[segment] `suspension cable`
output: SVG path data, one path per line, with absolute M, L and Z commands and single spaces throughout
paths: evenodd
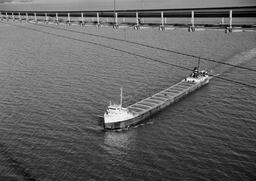
M 66 39 L 77 41 L 79 42 L 91 44 L 99 46 L 121 52 L 138 57 L 146 59 L 151 61 L 160 63 L 168 65 L 182 69 L 192 71 L 192 69 L 182 66 L 170 63 L 156 59 L 142 55 L 137 54 L 135 53 L 120 49 L 109 46 L 94 42 L 86 40 L 82 40 L 80 39 L 67 36 L 54 33 L 41 30 L 36 29 L 29 27 L 19 26 L 21 25 L 10 24 L 16 27 L 25 29 L 34 31 L 39 32 L 50 35 Z M 210 75 L 220 79 L 227 81 L 245 86 L 251 87 L 252 88 L 256 88 L 256 85 L 246 83 L 234 80 L 221 77 L 212 75 Z M 10 23 L 6 23 L 4 24 L 8 24 Z
M 103 38 L 113 40 L 124 42 L 132 44 L 140 45 L 141 46 L 154 49 L 163 51 L 180 55 L 194 58 L 199 59 L 200 57 L 200 59 L 205 61 L 217 63 L 221 64 L 238 68 L 250 71 L 256 72 L 256 69 L 251 68 L 238 65 L 231 64 L 226 62 L 223 62 L 216 60 L 202 57 L 190 54 L 177 51 L 164 48 L 157 47 L 145 44 L 132 41 L 122 39 L 111 37 L 89 33 L 79 31 L 68 29 L 61 28 L 49 26 L 41 24 L 38 24 L 30 23 L 37 26 L 47 27 L 48 28 L 60 30 L 72 32 L 76 33 L 83 34 L 91 36 Z

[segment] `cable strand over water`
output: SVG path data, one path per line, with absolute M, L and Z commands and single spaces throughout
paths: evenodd
M 49 32 L 32 28 L 30 27 L 26 27 L 18 25 L 13 24 L 5 23 L 6 24 L 12 25 L 16 27 L 25 29 L 34 31 L 39 32 L 50 35 L 66 39 L 68 39 L 84 43 L 92 44 L 95 45 L 110 49 L 121 52 L 138 57 L 152 61 L 168 65 L 179 68 L 185 70 L 192 71 L 192 69 L 182 66 L 170 63 L 156 59 L 144 56 L 144 55 L 135 54 L 135 53 L 120 49 L 109 46 L 94 42 L 71 37 L 54 33 Z M 212 75 L 210 76 L 214 76 L 216 78 L 234 83 L 250 87 L 256 89 L 256 85 L 246 83 L 234 80 L 221 77 Z
M 239 81 L 234 80 L 222 77 L 209 74 L 211 75 L 209 76 L 213 76 L 215 78 L 229 82 L 235 83 L 240 85 L 247 86 L 253 88 L 255 88 L 256 90 L 256 85 L 244 83 Z
M 98 37 L 107 39 L 119 41 L 128 43 L 138 45 L 145 47 L 154 49 L 163 51 L 180 55 L 194 58 L 206 61 L 217 63 L 225 65 L 242 69 L 250 71 L 256 72 L 256 69 L 254 69 L 247 67 L 231 64 L 226 62 L 222 62 L 217 60 L 201 57 L 194 55 L 186 53 L 180 52 L 173 50 L 157 47 L 145 44 L 132 41 L 120 39 L 119 38 L 109 37 L 101 35 L 98 35 L 90 33 L 82 32 L 69 29 L 59 28 L 45 25 L 41 24 L 37 24 L 31 23 L 33 25 L 45 27 L 54 29 L 66 31 L 82 34 Z

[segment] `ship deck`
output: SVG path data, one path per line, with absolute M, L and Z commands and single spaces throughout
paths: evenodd
M 138 116 L 147 112 L 149 112 L 162 105 L 166 103 L 167 102 L 171 102 L 169 103 L 175 102 L 188 93 L 191 88 L 197 84 L 198 83 L 181 81 L 181 82 L 178 83 L 168 88 L 157 93 L 152 96 L 138 102 L 127 107 L 127 108 L 137 116 Z

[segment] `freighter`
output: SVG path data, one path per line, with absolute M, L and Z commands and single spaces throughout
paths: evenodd
M 121 96 L 120 94 L 121 99 L 120 104 L 110 104 L 107 109 L 107 110 L 104 114 L 104 129 L 123 129 L 138 124 L 155 113 L 172 104 L 178 101 L 185 96 L 190 93 L 196 90 L 204 85 L 209 83 L 210 77 L 206 71 L 199 71 L 196 66 L 190 76 L 184 79 L 180 82 L 162 91 L 157 93 L 152 96 L 138 102 L 125 108 L 122 107 L 122 87 L 121 90 Z

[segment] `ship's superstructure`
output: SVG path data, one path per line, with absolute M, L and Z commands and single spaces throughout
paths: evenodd
M 111 101 L 107 109 L 107 110 L 104 115 L 104 124 L 109 124 L 113 123 L 114 124 L 116 122 L 120 122 L 124 120 L 132 119 L 134 116 L 134 114 L 127 109 L 122 107 L 122 87 L 121 89 L 120 100 L 120 104 L 111 104 Z

